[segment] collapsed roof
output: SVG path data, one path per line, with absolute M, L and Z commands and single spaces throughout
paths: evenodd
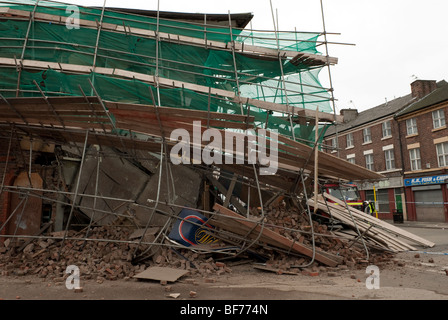
M 207 22 L 198 23 L 168 19 L 167 14 L 152 16 L 145 12 L 104 8 L 76 7 L 49 1 L 0 1 L 0 23 L 2 50 L 0 54 L 0 136 L 4 139 L 36 141 L 78 149 L 79 170 L 78 179 L 71 182 L 71 193 L 58 191 L 72 200 L 67 227 L 75 207 L 89 211 L 78 203 L 77 197 L 101 199 L 109 209 L 115 206 L 114 217 L 126 214 L 131 204 L 144 211 L 144 223 L 149 223 L 155 211 L 164 213 L 185 206 L 185 202 L 177 203 L 172 199 L 197 200 L 194 196 L 175 193 L 189 188 L 187 184 L 195 179 L 184 173 L 173 176 L 172 166 L 162 164 L 180 144 L 174 131 L 193 137 L 181 156 L 205 152 L 210 145 L 204 135 L 222 136 L 231 133 L 232 141 L 213 141 L 214 153 L 233 160 L 210 163 L 191 158 L 181 164 L 204 173 L 218 195 L 214 199 L 225 198 L 224 207 L 230 207 L 242 214 L 252 207 L 262 207 L 280 196 L 294 199 L 306 196 L 306 190 L 312 183 L 311 173 L 315 172 L 319 179 L 350 180 L 379 180 L 383 175 L 317 150 L 328 127 L 342 120 L 332 112 L 332 89 L 323 87 L 318 78 L 321 68 L 337 63 L 337 59 L 318 53 L 320 32 L 271 32 L 240 29 L 231 23 L 240 16 L 228 15 L 229 26 Z M 97 164 L 97 185 L 101 157 L 107 156 L 103 149 L 114 149 L 113 157 L 130 159 L 142 167 L 147 160 L 150 168 L 125 172 L 125 165 L 117 178 L 118 164 L 110 165 L 105 175 L 113 182 L 121 188 L 138 189 L 142 194 L 121 189 L 120 195 L 97 195 L 94 178 L 95 166 L 86 164 L 87 159 L 94 159 Z M 247 145 L 237 150 L 240 141 L 248 141 L 252 133 L 255 155 L 270 154 L 269 165 L 275 164 L 275 172 L 260 175 L 256 169 L 265 168 L 268 164 L 259 160 L 253 161 L 254 154 Z M 163 169 L 167 180 L 173 183 L 170 198 L 159 194 Z M 235 186 L 255 189 L 259 193 L 250 198 L 250 192 L 235 194 Z M 149 176 L 138 186 L 127 177 Z M 145 207 L 139 200 L 146 195 L 155 207 Z M 94 206 L 90 218 L 100 219 Z M 156 207 L 160 201 L 166 206 L 166 212 Z M 212 206 L 204 202 L 203 211 L 210 210 Z M 125 179 L 129 185 L 121 186 L 118 179 Z M 83 164 L 90 168 L 87 175 L 83 172 Z M 83 193 L 90 187 L 95 195 Z M 30 142 L 28 152 L 36 151 Z M 95 153 L 95 146 L 104 151 Z M 184 188 L 176 188 L 175 181 Z M 263 130 L 270 133 L 263 137 Z M 130 205 L 119 205 L 116 201 Z

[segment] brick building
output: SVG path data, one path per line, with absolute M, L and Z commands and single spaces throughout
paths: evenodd
M 24 138 L 19 142 L 14 135 L 10 138 L 4 138 L 0 139 L 0 177 L 2 191 L 0 189 L 0 235 L 11 234 L 19 235 L 22 234 L 32 234 L 38 232 L 42 222 L 48 222 L 54 209 L 54 204 L 47 200 L 55 197 L 54 193 L 47 193 L 42 191 L 45 182 L 47 188 L 56 189 L 54 185 L 48 186 L 49 183 L 57 183 L 57 173 L 56 166 L 51 163 L 54 158 L 49 151 L 53 151 L 54 145 L 50 145 L 37 140 L 32 142 L 31 149 L 29 139 Z M 29 193 L 3 190 L 3 186 L 14 186 L 30 188 Z M 0 242 L 4 241 L 4 238 L 0 238 Z
M 378 182 L 357 182 L 363 199 L 375 200 L 380 219 L 392 219 L 394 211 L 401 211 L 406 220 L 421 220 L 436 219 L 445 222 L 448 210 L 445 208 L 445 217 L 440 213 L 421 215 L 416 214 L 414 186 L 405 185 L 413 176 L 422 177 L 431 173 L 437 176 L 445 174 L 445 169 L 441 169 L 440 164 L 448 165 L 448 135 L 444 127 L 448 93 L 445 80 L 440 82 L 424 80 L 416 80 L 411 85 L 411 93 L 378 106 L 358 113 L 357 109 L 344 109 L 340 111 L 344 118 L 344 122 L 328 130 L 324 139 L 326 145 L 330 146 L 327 151 L 350 162 L 383 174 L 387 178 Z M 446 185 L 440 183 L 438 191 L 433 193 L 433 198 L 442 201 L 448 199 L 446 195 Z M 406 123 L 409 123 L 409 130 L 416 130 L 414 124 L 417 120 L 419 133 L 407 132 Z M 424 128 L 432 128 L 433 122 L 437 122 L 437 128 L 426 130 Z M 439 149 L 442 164 L 438 160 L 437 145 Z M 417 193 L 417 199 L 427 195 Z M 424 150 L 418 150 L 418 146 L 424 146 Z M 425 161 L 419 156 L 425 154 Z M 411 169 L 411 157 L 413 166 L 416 170 Z M 422 164 L 431 168 L 421 168 Z M 415 167 L 418 163 L 419 159 L 420 167 Z
M 412 84 L 418 100 L 397 113 L 395 117 L 399 127 L 404 160 L 403 173 L 404 186 L 406 194 L 406 207 L 409 220 L 437 221 L 444 222 L 448 221 L 448 192 L 447 188 L 448 176 L 448 130 L 446 124 L 448 104 L 448 83 L 444 81 L 437 82 L 433 81 L 417 81 Z

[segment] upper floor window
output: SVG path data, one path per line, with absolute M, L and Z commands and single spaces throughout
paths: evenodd
M 391 137 L 392 135 L 391 120 L 382 123 L 382 132 L 383 138 L 387 137 Z
M 338 149 L 337 148 L 337 140 L 336 138 L 332 138 L 331 141 L 331 148 L 334 150 Z
M 420 154 L 420 150 L 419 148 L 409 149 L 410 161 L 411 167 L 411 171 L 420 170 L 421 170 L 421 163 Z
M 366 154 L 365 157 L 366 164 L 366 168 L 372 171 L 374 171 L 374 165 L 373 158 L 373 154 Z
M 415 118 L 410 118 L 412 119 L 407 119 L 406 121 L 407 135 L 411 135 L 416 134 L 418 133 L 417 126 L 417 119 Z
M 352 147 L 354 146 L 353 133 L 348 133 L 346 137 L 347 147 L 347 148 Z
M 386 170 L 390 170 L 395 169 L 394 152 L 394 150 L 393 149 L 389 149 L 384 151 L 385 157 L 386 166 Z
M 440 109 L 432 112 L 433 126 L 434 129 L 440 128 L 445 126 L 445 116 L 444 109 Z
M 438 162 L 439 167 L 443 167 L 448 166 L 448 142 L 446 142 L 442 143 L 436 144 L 436 147 Z
M 371 133 L 371 129 L 369 126 L 368 128 L 364 128 L 363 131 L 363 142 L 366 143 L 367 143 L 372 141 Z

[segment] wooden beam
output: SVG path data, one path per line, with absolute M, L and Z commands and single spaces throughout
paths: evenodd
M 294 115 L 300 112 L 307 116 L 311 115 L 314 111 L 303 111 L 303 108 L 259 100 L 236 95 L 233 91 L 218 89 L 181 81 L 164 78 L 159 77 L 159 84 L 162 86 L 188 89 L 197 92 L 214 95 L 230 99 L 236 103 L 250 104 L 262 109 L 284 113 L 288 113 L 292 112 Z M 21 62 L 24 68 L 52 69 L 61 71 L 88 74 L 92 72 L 112 76 L 122 77 L 130 79 L 134 79 L 151 84 L 155 84 L 154 76 L 146 74 L 111 68 L 101 68 L 82 65 L 66 64 L 55 62 L 50 62 L 31 60 L 22 60 Z M 335 118 L 334 114 L 321 112 L 319 115 L 320 119 L 331 121 L 341 120 L 340 116 Z M 16 66 L 16 60 L 11 58 L 0 58 L 0 65 Z
M 344 119 L 342 115 L 336 115 L 324 112 L 318 111 L 318 115 L 319 121 L 328 121 L 333 122 L 342 123 Z M 296 110 L 295 108 L 296 114 L 299 118 L 311 119 L 315 119 L 313 115 L 314 111 L 309 109 L 303 109 L 297 108 Z
M 351 215 L 354 215 L 357 219 L 364 220 L 373 225 L 394 234 L 394 235 L 402 237 L 406 239 L 415 243 L 429 247 L 434 247 L 436 243 L 434 243 L 400 228 L 393 225 L 382 220 L 376 218 L 354 208 L 350 208 Z M 341 200 L 337 198 L 326 193 L 324 193 L 323 196 L 328 199 L 339 205 L 339 207 L 345 206 L 345 203 Z
M 331 217 L 342 222 L 353 229 L 362 233 L 361 236 L 366 240 L 372 240 L 384 249 L 398 252 L 408 250 L 416 250 L 413 246 L 401 241 L 394 235 L 384 231 L 356 216 L 353 222 L 352 215 L 346 209 L 340 205 L 336 205 L 333 203 L 325 203 L 321 198 L 316 205 L 312 200 L 308 200 L 309 205 L 331 215 Z
M 300 243 L 291 240 L 267 228 L 262 228 L 259 221 L 250 220 L 216 203 L 213 208 L 218 214 L 213 216 L 209 221 L 210 224 L 224 228 L 228 228 L 229 231 L 248 237 L 251 239 L 258 239 L 262 242 L 269 244 L 273 246 L 310 257 L 313 255 L 313 249 Z M 332 267 L 335 267 L 342 262 L 342 257 L 336 256 L 330 257 L 330 254 L 317 250 L 315 252 L 315 259 L 319 262 Z M 237 226 L 240 228 L 232 228 L 232 226 Z M 261 233 L 260 237 L 257 236 Z

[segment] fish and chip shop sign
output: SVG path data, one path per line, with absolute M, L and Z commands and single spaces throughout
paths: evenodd
M 404 179 L 404 185 L 407 186 L 416 186 L 434 184 L 438 184 L 447 183 L 448 181 L 448 174 L 446 175 L 441 175 L 424 177 L 412 178 Z

